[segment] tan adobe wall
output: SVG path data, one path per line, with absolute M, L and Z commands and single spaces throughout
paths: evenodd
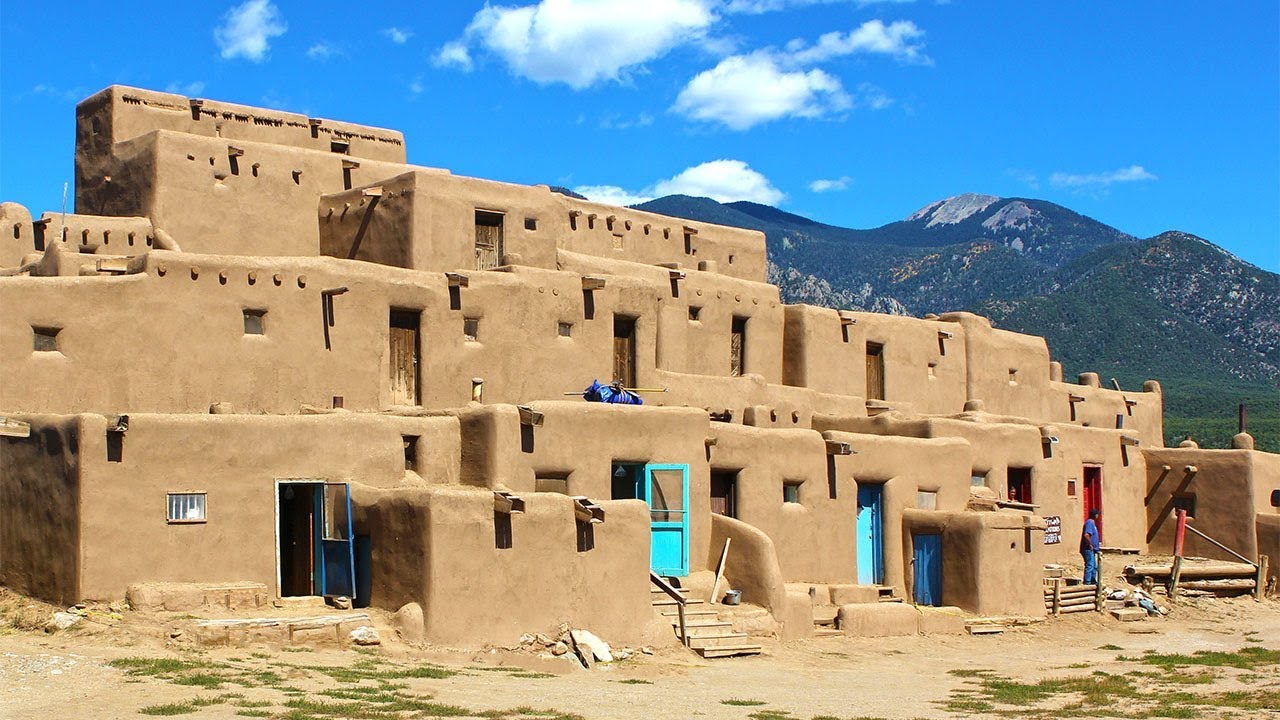
M 1070 423 L 1093 427 L 1122 429 L 1125 433 L 1141 439 L 1144 446 L 1163 447 L 1163 394 L 1159 383 L 1147 380 L 1144 391 L 1118 391 L 1093 384 L 1050 383 L 1050 413 L 1047 419 L 1057 423 Z M 1096 373 L 1084 373 L 1081 378 L 1091 383 L 1097 383 Z
M 520 494 L 534 491 L 537 476 L 567 478 L 568 493 L 598 500 L 612 499 L 612 462 L 689 464 L 690 478 L 690 570 L 705 569 L 701 564 L 708 555 L 709 476 L 705 443 L 710 428 L 706 412 L 694 409 L 617 406 L 580 402 L 552 401 L 530 403 L 530 407 L 545 414 L 540 427 L 522 426 L 514 406 L 473 407 L 459 412 L 463 430 L 463 482 L 470 485 L 502 487 Z
M 958 513 L 936 513 L 906 509 L 903 520 L 904 543 L 910 550 L 913 534 L 940 534 L 942 549 L 942 604 L 960 607 L 979 615 L 1039 617 L 1045 615 L 1041 577 L 1047 559 L 1042 540 L 1044 524 L 1042 520 L 1024 513 L 1004 512 Z M 914 591 L 914 575 L 908 571 L 906 578 L 908 597 Z
M 904 545 L 903 512 L 918 505 L 920 491 L 936 493 L 936 507 L 939 512 L 957 512 L 963 510 L 968 494 L 968 469 L 971 464 L 970 446 L 963 439 L 927 439 L 828 431 L 823 436 L 836 441 L 849 443 L 855 454 L 833 457 L 837 479 L 852 478 L 854 486 L 849 490 L 856 504 L 857 487 L 866 484 L 883 485 L 883 556 L 884 584 L 895 588 L 900 596 L 907 597 L 906 577 L 911 573 L 909 547 Z M 852 526 L 856 523 L 856 513 L 845 520 Z M 910 463 L 903 462 L 903 458 L 912 458 Z M 856 538 L 853 547 L 856 556 Z
M 193 99 L 180 95 L 117 85 L 113 85 L 79 102 L 76 113 L 77 155 L 89 156 L 109 148 L 109 144 L 123 142 L 159 129 L 235 141 L 250 141 L 333 153 L 333 142 L 346 143 L 346 156 L 398 163 L 406 162 L 403 134 L 397 131 L 332 120 L 312 119 L 300 114 L 211 100 Z
M 166 130 L 156 130 L 112 146 L 110 153 L 77 159 L 76 211 L 96 214 L 150 217 L 156 227 L 167 231 L 185 251 L 252 256 L 319 256 L 319 231 L 315 213 L 320 196 L 404 172 L 406 165 L 371 159 L 353 159 L 345 155 L 247 140 L 207 137 Z
M 554 632 L 561 622 L 588 628 L 613 642 L 636 644 L 655 640 L 648 576 L 649 512 L 641 501 L 604 502 L 605 522 L 591 526 L 591 548 L 579 550 L 572 501 L 566 496 L 542 493 L 525 497 L 525 513 L 511 516 L 511 548 L 495 548 L 493 494 L 462 488 L 433 488 L 367 493 L 361 497 L 357 523 L 371 529 L 375 567 L 387 568 L 374 582 L 373 599 L 378 606 L 395 607 L 404 602 L 418 602 L 424 611 L 427 638 L 437 643 L 514 643 L 523 632 Z
M 82 546 L 80 530 L 82 506 L 79 456 L 81 439 L 76 419 L 62 416 L 24 416 L 14 418 L 32 424 L 29 438 L 0 437 L 0 586 L 63 606 L 80 599 L 81 579 L 79 561 Z
M 821 434 L 810 430 L 771 430 L 713 422 L 709 432 L 716 442 L 709 450 L 711 472 L 736 473 L 735 517 L 762 531 L 772 539 L 784 582 L 849 583 L 856 578 L 853 519 L 856 515 L 856 490 L 851 475 L 829 477 L 835 466 L 830 466 Z M 783 485 L 788 482 L 799 483 L 798 503 L 784 502 Z M 717 562 L 721 546 L 709 548 Z
M 1247 450 L 1209 450 L 1197 448 L 1146 449 L 1148 492 L 1147 513 L 1149 534 L 1152 551 L 1172 554 L 1176 522 L 1174 518 L 1174 496 L 1194 497 L 1195 511 L 1188 523 L 1249 559 L 1263 550 L 1259 546 L 1259 530 L 1268 523 L 1258 521 L 1265 516 L 1280 516 L 1280 510 L 1270 506 L 1270 493 L 1280 488 L 1280 463 L 1274 455 Z M 1195 535 L 1187 533 L 1184 554 L 1233 561 L 1238 560 Z
M 419 463 L 433 482 L 455 482 L 458 475 L 458 423 L 454 418 L 381 418 L 344 414 L 313 416 L 169 415 L 130 414 L 118 462 L 110 461 L 107 452 L 107 418 L 96 415 L 80 415 L 81 515 L 81 597 L 106 601 L 123 597 L 128 585 L 141 579 L 172 582 L 253 581 L 277 588 L 275 481 L 282 479 L 315 479 L 387 487 L 425 480 L 406 475 L 402 435 L 418 435 Z M 172 492 L 206 492 L 207 523 L 171 524 L 166 521 L 166 494 Z
M 942 320 L 955 323 L 964 329 L 969 400 L 982 400 L 986 411 L 994 414 L 1034 418 L 1050 418 L 1048 402 L 1050 374 L 1048 349 L 1044 338 L 995 329 L 986 318 L 971 313 L 943 313 Z

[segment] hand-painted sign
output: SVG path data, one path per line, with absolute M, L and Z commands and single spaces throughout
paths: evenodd
M 1047 526 L 1044 537 L 1044 544 L 1059 544 L 1061 541 L 1061 520 L 1060 516 L 1045 516 Z

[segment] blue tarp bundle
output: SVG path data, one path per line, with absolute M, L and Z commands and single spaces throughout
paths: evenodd
M 583 392 L 583 398 L 589 402 L 596 402 L 612 404 L 637 405 L 642 405 L 643 401 L 638 395 L 625 389 L 618 385 L 613 386 L 601 384 L 598 380 L 593 380 L 592 384 Z

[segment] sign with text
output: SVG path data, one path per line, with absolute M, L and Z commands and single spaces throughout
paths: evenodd
M 1047 527 L 1046 528 L 1044 538 L 1044 544 L 1059 544 L 1061 541 L 1061 520 L 1060 516 L 1046 516 L 1045 518 Z

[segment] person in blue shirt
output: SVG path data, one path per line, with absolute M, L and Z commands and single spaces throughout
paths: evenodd
M 1100 549 L 1100 537 L 1097 524 L 1101 514 L 1099 509 L 1095 508 L 1090 510 L 1089 517 L 1084 524 L 1080 542 L 1080 551 L 1084 561 L 1084 574 L 1083 583 L 1087 585 L 1099 583 L 1099 570 L 1098 565 Z

